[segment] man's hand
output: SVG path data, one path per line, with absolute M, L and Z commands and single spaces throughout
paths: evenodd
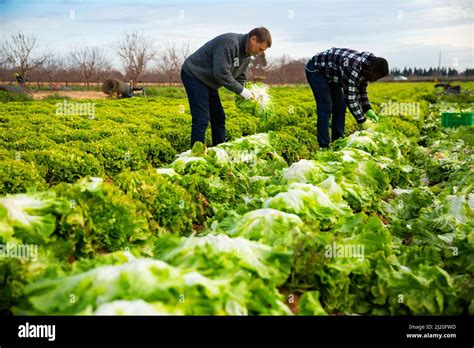
M 379 117 L 375 112 L 373 109 L 369 109 L 371 110 L 368 110 L 365 114 L 367 118 L 368 119 L 369 119 L 376 122 L 379 121 Z
M 245 88 L 244 88 L 242 92 L 240 94 L 245 100 L 249 100 L 252 99 L 252 93 L 249 89 Z
M 369 119 L 366 120 L 366 121 L 360 124 L 359 125 L 359 129 L 360 131 L 364 130 L 368 130 L 373 124 L 373 122 Z

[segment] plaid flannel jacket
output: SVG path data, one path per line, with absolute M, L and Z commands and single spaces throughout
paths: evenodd
M 366 119 L 365 114 L 371 107 L 367 94 L 367 83 L 362 75 L 362 70 L 368 68 L 374 56 L 371 52 L 358 52 L 354 50 L 343 48 L 332 48 L 315 55 L 312 59 L 313 67 L 322 73 L 327 77 L 329 82 L 338 83 L 343 89 L 345 102 L 350 111 L 358 123 L 363 123 Z

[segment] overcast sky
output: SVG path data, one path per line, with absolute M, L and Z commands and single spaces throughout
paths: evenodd
M 3 38 L 19 30 L 37 35 L 43 49 L 66 52 L 83 45 L 97 45 L 108 47 L 120 34 L 134 30 L 143 33 L 161 43 L 167 40 L 190 43 L 193 48 L 197 48 L 213 37 L 226 32 L 244 33 L 257 26 L 265 26 L 272 32 L 273 45 L 266 53 L 270 59 L 286 54 L 294 58 L 310 57 L 319 51 L 332 47 L 345 47 L 372 52 L 376 55 L 387 58 L 391 67 L 437 67 L 440 50 L 442 66 L 451 66 L 461 70 L 474 67 L 473 49 L 474 15 L 474 0 L 363 0 L 351 1 L 329 0 L 325 1 L 311 0 L 282 1 L 278 0 L 218 0 L 129 1 L 95 0 L 48 0 L 42 1 L 0 0 L 0 30 Z

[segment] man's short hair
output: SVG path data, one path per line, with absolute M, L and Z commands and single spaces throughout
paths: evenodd
M 375 57 L 373 61 L 372 60 L 371 69 L 378 75 L 376 76 L 384 77 L 388 75 L 389 73 L 389 68 L 387 60 L 381 57 Z
M 268 48 L 270 48 L 272 44 L 272 39 L 269 30 L 263 27 L 257 27 L 259 28 L 255 28 L 249 32 L 249 39 L 250 37 L 255 36 L 257 40 L 257 42 L 261 43 L 263 42 L 267 43 Z

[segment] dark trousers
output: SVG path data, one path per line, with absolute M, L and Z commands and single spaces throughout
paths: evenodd
M 203 82 L 187 73 L 181 69 L 181 78 L 187 94 L 192 118 L 191 143 L 191 148 L 197 140 L 205 144 L 205 133 L 210 120 L 212 135 L 212 139 L 213 147 L 226 141 L 225 120 L 226 116 L 222 106 L 218 91 L 207 86 Z
M 331 125 L 332 137 L 332 141 L 344 137 L 345 119 L 345 113 L 346 107 L 342 88 L 335 83 L 329 83 L 326 77 L 318 71 L 309 71 L 306 68 L 306 77 L 314 95 L 316 101 L 317 123 L 317 137 L 319 145 L 322 148 L 328 147 L 330 142 L 329 135 L 329 124 L 331 113 L 332 115 L 332 121 Z M 307 66 L 311 69 L 310 65 Z

